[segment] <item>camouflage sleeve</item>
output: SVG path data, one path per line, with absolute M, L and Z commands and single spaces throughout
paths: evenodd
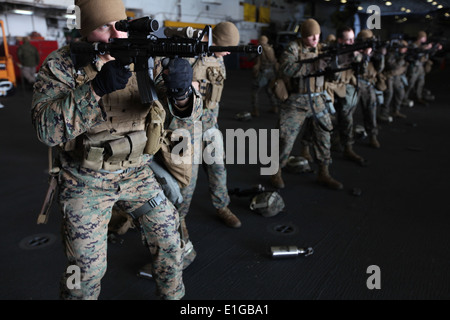
M 32 121 L 37 133 L 39 140 L 48 145 L 53 146 L 68 142 L 85 132 L 91 127 L 100 122 L 104 122 L 105 114 L 95 98 L 89 82 L 77 85 L 75 76 L 76 72 L 67 48 L 62 48 L 50 54 L 39 71 L 36 82 L 32 102 Z
M 297 42 L 291 42 L 283 52 L 280 58 L 280 64 L 279 69 L 282 74 L 288 77 L 298 77 L 303 76 L 307 74 L 309 68 L 306 68 L 306 64 L 301 64 L 299 58 L 299 47 Z

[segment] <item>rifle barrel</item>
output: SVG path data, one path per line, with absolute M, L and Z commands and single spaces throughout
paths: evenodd
M 253 45 L 249 45 L 245 46 L 246 45 L 243 45 L 239 46 L 210 46 L 209 49 L 210 52 L 224 52 L 245 53 L 256 53 L 261 54 L 262 52 L 262 46 L 258 45 L 258 46 Z

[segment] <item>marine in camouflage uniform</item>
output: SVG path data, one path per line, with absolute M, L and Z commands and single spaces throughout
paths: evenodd
M 330 134 L 332 127 L 330 112 L 326 105 L 325 82 L 323 76 L 317 77 L 306 77 L 323 69 L 327 64 L 320 60 L 316 63 L 301 63 L 301 60 L 317 57 L 319 53 L 318 42 L 320 34 L 320 25 L 313 19 L 308 19 L 301 25 L 301 34 L 302 38 L 290 43 L 280 57 L 280 72 L 289 78 L 288 87 L 290 91 L 288 99 L 280 106 L 280 110 L 278 127 L 280 131 L 280 170 L 271 177 L 271 182 L 275 188 L 285 188 L 281 171 L 286 165 L 294 144 L 303 126 L 309 121 L 311 133 L 313 149 L 319 168 L 317 179 L 319 183 L 333 189 L 342 189 L 343 185 L 330 176 L 328 168 L 332 161 L 330 149 Z
M 423 31 L 419 31 L 417 35 L 417 40 L 410 46 L 409 51 L 414 54 L 408 54 L 410 63 L 407 72 L 408 85 L 405 94 L 405 99 L 411 99 L 414 91 L 414 94 L 417 102 L 422 105 L 427 106 L 428 104 L 426 100 L 429 97 L 425 95 L 424 85 L 425 85 L 425 74 L 431 70 L 432 62 L 429 58 L 442 48 L 441 44 L 437 44 L 427 43 L 427 34 Z
M 176 105 L 176 100 L 172 99 L 168 96 L 167 91 L 165 86 L 158 85 L 158 95 L 166 111 L 165 128 L 173 132 L 180 129 L 187 130 L 191 138 L 190 143 L 192 148 L 191 161 L 192 166 L 191 181 L 187 186 L 181 187 L 180 191 L 183 198 L 183 202 L 175 204 L 180 213 L 181 236 L 185 246 L 184 261 L 183 268 L 187 268 L 192 263 L 196 256 L 196 252 L 190 239 L 186 223 L 186 216 L 196 183 L 198 171 L 198 165 L 194 163 L 197 156 L 194 152 L 198 153 L 202 151 L 202 142 L 203 132 L 201 127 L 202 123 L 201 121 L 203 113 L 203 98 L 196 88 L 192 85 L 193 97 L 193 104 L 182 108 Z M 161 75 L 164 71 L 160 61 L 156 61 L 157 69 L 161 69 Z M 186 62 L 188 66 L 192 73 L 192 69 L 189 62 Z M 191 182 L 193 178 L 196 182 Z
M 356 74 L 358 78 L 358 85 L 359 89 L 358 96 L 358 104 L 361 108 L 363 116 L 364 126 L 369 136 L 369 145 L 375 148 L 380 148 L 380 144 L 377 137 L 378 136 L 377 113 L 377 99 L 375 90 L 375 86 L 377 81 L 377 73 L 382 71 L 384 68 L 384 56 L 382 55 L 377 56 L 379 63 L 375 63 L 376 59 L 372 54 L 372 48 L 369 48 L 364 51 L 360 70 Z M 373 38 L 373 34 L 371 30 L 366 29 L 359 32 L 357 37 L 357 41 L 362 41 Z
M 258 99 L 261 89 L 264 89 L 271 103 L 271 112 L 276 113 L 278 112 L 278 107 L 279 101 L 270 87 L 272 82 L 275 81 L 276 72 L 278 71 L 278 64 L 274 50 L 268 42 L 268 38 L 264 35 L 259 38 L 259 42 L 262 48 L 262 54 L 257 56 L 255 64 L 252 71 L 253 72 L 252 95 L 252 110 L 251 114 L 255 117 L 259 116 Z
M 405 74 L 408 67 L 408 64 L 405 59 L 405 55 L 407 50 L 408 44 L 406 41 L 402 40 L 397 47 L 390 49 L 386 56 L 386 67 L 383 73 L 386 75 L 386 82 L 387 88 L 384 93 L 384 106 L 386 114 L 390 114 L 397 118 L 406 118 L 406 115 L 400 112 L 401 107 L 405 96 L 405 88 L 406 76 Z
M 341 149 L 343 146 L 343 154 L 344 158 L 362 165 L 365 161 L 364 158 L 354 152 L 353 148 L 354 142 L 354 120 L 353 120 L 357 105 L 357 98 L 358 96 L 356 90 L 357 81 L 352 68 L 341 72 L 339 79 L 335 81 L 327 83 L 330 94 L 334 95 L 334 105 L 336 110 L 335 125 L 335 130 L 332 134 L 332 140 L 338 146 L 337 149 Z M 354 37 L 355 37 L 353 29 L 349 27 L 341 27 L 337 32 L 337 41 L 339 44 L 350 45 L 354 45 Z
M 199 91 L 203 98 L 203 114 L 201 118 L 202 130 L 202 141 L 201 148 L 195 151 L 203 154 L 204 149 L 208 147 L 207 134 L 213 130 L 219 131 L 218 120 L 220 99 L 226 77 L 226 71 L 223 58 L 227 53 L 215 53 L 214 56 L 197 58 L 192 64 L 193 70 L 193 79 L 194 83 L 198 83 Z M 202 165 L 207 175 L 210 193 L 213 205 L 217 211 L 218 216 L 228 227 L 239 228 L 242 222 L 229 210 L 230 199 L 227 186 L 227 175 L 226 168 L 224 163 L 216 163 L 208 164 L 203 161 Z M 236 46 L 239 42 L 239 32 L 235 25 L 230 22 L 220 22 L 213 30 L 213 44 L 219 46 Z M 183 220 L 188 213 L 197 182 L 199 164 L 194 164 L 190 183 L 187 187 L 182 188 L 183 202 L 179 208 L 180 216 Z
M 33 95 L 32 119 L 40 141 L 51 147 L 58 146 L 60 150 L 59 200 L 63 216 L 63 240 L 69 265 L 77 265 L 81 270 L 80 288 L 69 289 L 66 278 L 71 275 L 64 273 L 61 283 L 61 298 L 66 299 L 98 299 L 102 281 L 107 265 L 107 231 L 113 205 L 117 204 L 122 210 L 135 216 L 145 245 L 149 248 L 157 293 L 161 299 L 181 299 L 184 295 L 184 285 L 182 279 L 182 267 L 183 251 L 178 230 L 179 226 L 178 214 L 173 204 L 166 199 L 161 188 L 148 164 L 152 161 L 152 155 L 142 153 L 146 143 L 145 130 L 150 107 L 141 104 L 135 76 L 115 61 L 106 62 L 109 56 L 97 56 L 96 60 L 83 68 L 76 68 L 67 46 L 49 54 L 39 73 Z M 92 41 L 108 41 L 108 39 L 126 36 L 115 29 L 114 22 L 126 18 L 125 9 L 121 0 L 75 1 L 82 11 L 82 25 L 81 34 Z

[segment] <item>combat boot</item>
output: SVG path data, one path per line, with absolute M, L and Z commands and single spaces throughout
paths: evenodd
M 369 141 L 369 145 L 374 148 L 378 149 L 380 148 L 380 144 L 378 140 L 376 135 L 371 135 Z
M 403 118 L 403 119 L 407 118 L 407 116 L 399 111 L 398 110 L 394 112 L 393 112 L 392 116 L 398 118 Z
M 328 166 L 329 165 L 323 165 L 323 164 L 319 166 L 318 176 L 317 177 L 317 181 L 321 184 L 327 187 L 335 190 L 339 190 L 343 189 L 343 184 L 336 180 L 331 177 L 329 173 Z
M 314 162 L 313 158 L 310 153 L 310 147 L 307 145 L 302 145 L 301 148 L 300 156 L 306 159 L 307 160 L 311 163 L 313 163 Z
M 280 167 L 276 174 L 271 176 L 270 181 L 273 186 L 274 187 L 278 189 L 282 189 L 286 187 L 282 178 L 281 169 Z
M 351 144 L 346 144 L 344 149 L 343 154 L 344 158 L 348 160 L 353 161 L 359 164 L 363 165 L 365 161 L 362 157 L 355 153 L 353 149 Z
M 380 122 L 387 123 L 392 123 L 393 121 L 393 120 L 392 116 L 391 116 L 384 114 L 380 114 L 377 116 L 377 120 Z
M 422 99 L 417 99 L 418 104 L 419 104 L 425 107 L 429 107 L 429 103 Z
M 253 117 L 259 117 L 259 111 L 257 107 L 253 107 L 251 114 Z
M 224 207 L 224 208 L 219 209 L 218 208 L 217 213 L 219 217 L 228 227 L 235 228 L 240 228 L 241 226 L 241 221 L 232 213 L 228 207 Z

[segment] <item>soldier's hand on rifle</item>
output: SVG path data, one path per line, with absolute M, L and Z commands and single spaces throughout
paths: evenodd
M 120 90 L 125 88 L 132 74 L 123 64 L 116 60 L 112 60 L 104 64 L 102 68 L 95 78 L 93 79 L 91 84 L 94 91 L 99 97 L 101 97 L 106 94 L 108 94 L 117 90 Z
M 168 95 L 176 101 L 179 106 L 184 103 L 188 100 L 192 93 L 192 86 L 193 73 L 192 68 L 187 60 L 180 58 L 174 58 L 163 62 L 164 70 L 162 76 L 164 81 L 164 85 L 166 86 Z
M 328 58 L 323 58 L 316 61 L 315 66 L 316 71 L 324 71 L 329 65 L 331 61 L 331 58 L 327 57 Z

